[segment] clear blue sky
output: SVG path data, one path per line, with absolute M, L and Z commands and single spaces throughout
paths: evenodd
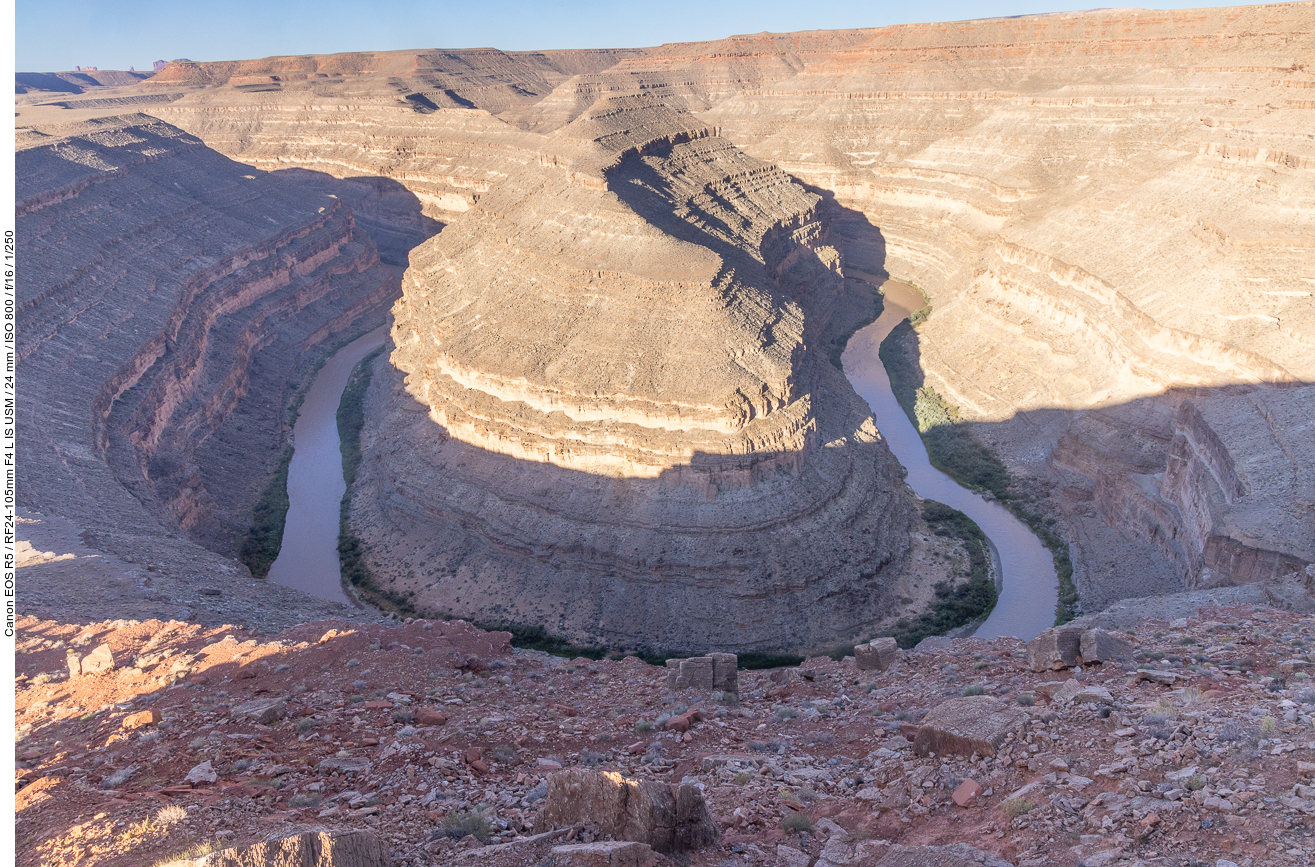
M 662 3 L 633 0 L 433 0 L 190 0 L 16 0 L 16 67 L 18 71 L 62 71 L 86 64 L 106 69 L 148 68 L 155 59 L 227 60 L 269 56 L 436 47 L 495 47 L 507 50 L 649 46 L 667 42 L 712 39 L 744 33 L 881 26 L 902 23 L 957 20 L 1089 8 L 1056 0 L 924 0 L 918 3 L 881 0 L 671 0 Z M 1148 8 L 1185 8 L 1231 4 L 1183 0 L 1154 0 Z

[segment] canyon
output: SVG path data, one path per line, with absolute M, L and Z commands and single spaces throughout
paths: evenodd
M 1013 491 L 1067 543 L 1082 609 L 1093 612 L 1124 597 L 1278 580 L 1315 562 L 1315 305 L 1315 3 L 1178 11 L 1115 10 L 861 30 L 771 34 L 613 51 L 416 50 L 210 63 L 175 62 L 143 82 L 19 94 L 20 249 L 33 271 L 18 301 L 25 434 L 20 503 L 36 515 L 67 520 L 106 556 L 144 558 L 186 585 L 182 561 L 222 564 L 241 594 L 283 592 L 244 578 L 232 562 L 289 435 L 289 405 L 331 348 L 388 321 L 392 352 L 375 363 L 349 520 L 380 589 L 418 611 L 546 631 L 575 642 L 657 649 L 813 650 L 869 636 L 928 599 L 934 573 L 962 548 L 929 530 L 871 414 L 829 355 L 876 312 L 873 288 L 891 276 L 917 285 L 931 308 L 905 343 L 924 380 L 1009 467 Z

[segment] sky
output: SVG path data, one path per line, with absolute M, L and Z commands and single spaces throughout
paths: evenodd
M 17 71 L 62 71 L 85 65 L 108 69 L 150 69 L 152 61 L 185 57 L 196 61 L 246 59 L 269 56 L 421 48 L 494 47 L 507 50 L 652 46 L 667 42 L 713 39 L 747 33 L 866 27 L 1067 11 L 1088 7 L 1063 4 L 1065 0 L 900 0 L 529 0 L 239 0 L 15 0 Z M 1163 9 L 1237 4 L 1181 0 L 1156 0 L 1145 7 Z

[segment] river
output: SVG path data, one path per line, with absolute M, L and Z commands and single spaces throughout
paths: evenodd
M 886 281 L 884 312 L 877 321 L 854 334 L 841 358 L 848 379 L 871 408 L 879 429 L 895 456 L 908 471 L 908 483 L 918 495 L 947 504 L 969 515 L 990 539 L 994 560 L 1004 581 L 997 606 L 975 634 L 982 637 L 1014 636 L 1028 640 L 1053 623 L 1058 591 L 1051 555 L 1029 528 L 1002 507 L 961 486 L 931 466 L 921 439 L 894 397 L 877 349 L 895 326 L 925 304 L 919 291 L 904 283 Z M 342 588 L 337 550 L 340 501 L 345 491 L 335 413 L 354 366 L 387 339 L 387 329 L 382 327 L 343 347 L 329 359 L 316 377 L 303 402 L 293 433 L 294 453 L 289 469 L 288 490 L 290 504 L 280 553 L 269 573 L 270 580 L 325 599 L 348 602 Z
M 382 326 L 339 349 L 318 372 L 302 404 L 293 432 L 294 453 L 287 473 L 289 506 L 280 552 L 268 574 L 270 581 L 331 601 L 349 602 L 341 584 L 341 573 L 337 549 L 340 503 L 345 491 L 336 417 L 341 397 L 353 369 L 365 356 L 385 343 L 389 328 Z
M 1058 583 L 1051 554 L 1029 528 L 1002 506 L 960 486 L 931 465 L 919 434 L 893 395 L 885 368 L 877 355 L 880 345 L 898 323 L 926 304 L 916 288 L 896 281 L 887 281 L 883 287 L 885 306 L 880 319 L 853 335 L 842 356 L 843 369 L 856 391 L 868 402 L 879 429 L 897 459 L 908 470 L 907 482 L 919 496 L 944 503 L 970 516 L 991 541 L 993 557 L 1004 581 L 998 602 L 989 617 L 973 634 L 986 638 L 1014 636 L 1028 641 L 1053 624 L 1058 595 Z

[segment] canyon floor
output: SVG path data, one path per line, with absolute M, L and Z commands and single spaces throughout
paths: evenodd
M 316 828 L 372 830 L 386 842 L 394 866 L 517 863 L 517 842 L 534 834 L 548 774 L 576 766 L 618 771 L 629 778 L 699 782 L 722 834 L 718 845 L 660 863 L 837 867 L 864 863 L 858 841 L 885 840 L 907 845 L 968 844 L 1017 864 L 1308 865 L 1315 840 L 1315 619 L 1258 604 L 1219 606 L 1207 592 L 1163 618 L 1120 631 L 1137 648 L 1134 662 L 1034 673 L 1020 640 L 941 639 L 925 650 L 906 651 L 887 672 L 859 671 L 852 659 L 814 658 L 797 668 L 739 672 L 739 696 L 668 690 L 666 669 L 636 659 L 571 660 L 510 648 L 507 633 L 485 633 L 461 621 L 411 621 L 399 626 L 326 620 L 297 626 L 272 638 L 194 623 L 122 620 L 77 625 L 23 618 L 18 661 L 18 810 L 16 827 L 22 865 L 143 865 Z M 1026 716 L 995 756 L 915 756 L 911 742 L 924 715 L 950 698 L 982 694 Z M 114 668 L 70 677 L 67 655 L 101 659 L 109 650 Z M 966 808 L 950 799 L 965 778 L 985 790 Z M 703 716 L 684 732 L 666 719 L 696 708 Z M 593 840 L 587 825 L 571 836 Z

